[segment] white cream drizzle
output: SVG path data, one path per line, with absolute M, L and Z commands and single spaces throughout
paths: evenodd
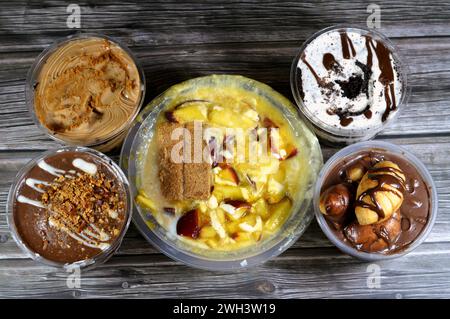
M 46 186 L 50 186 L 50 184 L 49 183 L 44 181 L 31 178 L 27 178 L 25 182 L 29 187 L 37 191 L 38 192 L 42 193 L 46 192 L 42 189 L 36 186 L 37 185 L 41 184 Z
M 66 171 L 61 169 L 56 168 L 48 164 L 43 160 L 41 160 L 38 162 L 38 166 L 42 169 L 50 174 L 58 177 L 66 173 Z
M 63 224 L 55 220 L 54 218 L 50 217 L 49 220 L 49 225 L 65 232 L 72 238 L 79 242 L 85 246 L 92 248 L 104 250 L 108 249 L 111 245 L 109 243 L 105 243 L 97 242 L 89 237 L 82 233 L 77 234 L 73 232 L 67 227 Z
M 45 208 L 45 207 L 41 201 L 38 201 L 30 199 L 22 195 L 19 195 L 17 199 L 19 202 L 27 204 L 38 207 L 39 208 Z
M 90 163 L 80 158 L 77 158 L 72 161 L 72 165 L 77 168 L 88 174 L 93 175 L 95 175 L 97 172 L 97 167 L 95 164 L 91 163 Z

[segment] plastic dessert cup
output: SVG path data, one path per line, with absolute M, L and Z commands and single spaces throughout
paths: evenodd
M 118 250 L 131 221 L 132 207 L 132 202 L 129 183 L 126 177 L 118 165 L 105 155 L 95 150 L 83 147 L 68 147 L 70 146 L 47 151 L 30 161 L 18 172 L 10 189 L 6 206 L 7 212 L 7 220 L 12 236 L 17 244 L 26 255 L 33 260 L 49 266 L 66 269 L 79 268 L 84 270 L 91 269 L 104 263 Z M 122 186 L 125 192 L 125 217 L 122 228 L 119 234 L 107 249 L 101 251 L 96 255 L 90 258 L 71 263 L 62 263 L 47 259 L 32 250 L 22 238 L 18 230 L 14 214 L 14 204 L 17 193 L 21 184 L 25 183 L 24 178 L 29 171 L 36 166 L 39 161 L 64 152 L 79 152 L 88 155 L 107 167 Z
M 371 139 L 396 119 L 400 113 L 406 106 L 410 91 L 407 81 L 408 68 L 404 63 L 397 50 L 389 39 L 379 32 L 372 29 L 358 27 L 344 26 L 331 26 L 317 32 L 310 37 L 301 47 L 291 66 L 290 81 L 292 93 L 300 111 L 302 116 L 313 129 L 320 140 L 326 144 L 333 146 L 345 146 L 357 142 Z M 318 116 L 306 105 L 302 96 L 302 88 L 299 79 L 303 76 L 298 67 L 307 48 L 313 41 L 324 35 L 338 31 L 353 32 L 365 37 L 366 36 L 370 37 L 373 41 L 380 41 L 390 52 L 395 63 L 394 70 L 395 70 L 401 85 L 401 97 L 396 102 L 396 109 L 388 116 L 387 120 L 383 121 L 375 125 L 363 125 L 353 128 L 346 128 L 339 125 L 333 125 Z M 376 52 L 372 52 L 373 59 L 377 58 Z
M 314 193 L 313 203 L 316 219 L 327 238 L 338 248 L 343 252 L 353 257 L 366 261 L 376 261 L 397 258 L 406 255 L 418 247 L 427 238 L 431 231 L 435 222 L 438 211 L 438 198 L 435 184 L 429 172 L 422 162 L 414 155 L 400 146 L 386 142 L 378 141 L 366 141 L 347 146 L 332 156 L 325 164 L 320 172 L 315 186 Z M 324 215 L 320 212 L 319 205 L 321 190 L 324 181 L 329 172 L 345 158 L 362 151 L 369 151 L 376 150 L 385 151 L 402 157 L 409 161 L 416 169 L 429 189 L 430 204 L 428 220 L 422 232 L 407 246 L 399 251 L 386 254 L 374 252 L 370 253 L 358 250 L 342 241 L 331 229 Z
M 45 49 L 35 60 L 28 72 L 25 88 L 25 96 L 28 109 L 35 123 L 41 131 L 54 140 L 62 144 L 69 145 L 90 147 L 102 152 L 106 152 L 120 146 L 124 139 L 130 126 L 136 117 L 144 101 L 146 89 L 146 85 L 145 76 L 142 67 L 133 54 L 123 43 L 116 39 L 101 34 L 91 33 L 81 33 L 75 35 L 69 36 L 55 42 Z M 68 140 L 59 136 L 44 125 L 39 119 L 36 113 L 35 104 L 35 94 L 40 74 L 47 61 L 57 50 L 73 41 L 88 39 L 93 39 L 106 40 L 121 49 L 132 61 L 136 67 L 140 78 L 139 89 L 140 95 L 139 100 L 133 112 L 122 126 L 114 129 L 108 134 L 100 139 L 88 142 Z
M 203 249 L 194 249 L 178 239 L 159 224 L 151 212 L 143 210 L 139 205 L 135 205 L 136 212 L 132 215 L 134 223 L 146 239 L 162 252 L 173 259 L 193 267 L 210 270 L 236 270 L 261 264 L 280 254 L 293 244 L 302 234 L 310 223 L 313 214 L 309 207 L 316 175 L 322 164 L 322 155 L 317 139 L 299 118 L 294 106 L 286 99 L 266 85 L 240 76 L 214 75 L 190 80 L 174 86 L 156 98 L 141 112 L 129 133 L 124 143 L 121 154 L 121 166 L 127 173 L 130 181 L 133 196 L 138 195 L 137 183 L 139 178 L 140 161 L 143 157 L 142 150 L 152 136 L 155 123 L 158 116 L 179 92 L 185 93 L 190 84 L 205 86 L 228 85 L 232 83 L 251 92 L 257 92 L 262 97 L 271 101 L 275 107 L 280 108 L 297 133 L 305 138 L 305 144 L 308 149 L 304 152 L 310 156 L 310 178 L 307 184 L 303 201 L 294 207 L 290 216 L 276 234 L 257 245 L 234 251 L 225 252 Z

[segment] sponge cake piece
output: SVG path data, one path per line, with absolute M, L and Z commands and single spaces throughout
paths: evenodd
M 203 138 L 203 131 L 198 132 L 194 139 L 194 122 L 190 122 L 185 125 L 185 128 L 190 132 L 191 141 L 185 141 L 186 150 L 190 146 L 191 162 L 189 163 L 184 163 L 184 168 L 183 172 L 184 178 L 184 195 L 185 199 L 204 200 L 209 199 L 212 182 L 212 174 L 211 163 L 208 161 L 204 161 L 203 156 L 203 151 L 206 146 L 206 144 Z M 198 142 L 197 138 L 202 140 Z M 197 141 L 197 145 L 193 142 Z
M 157 128 L 158 149 L 159 153 L 159 175 L 162 193 L 165 198 L 170 201 L 185 200 L 205 200 L 209 198 L 211 190 L 212 180 L 212 174 L 211 163 L 203 160 L 203 150 L 206 144 L 203 138 L 203 132 L 200 132 L 201 140 L 201 144 L 196 146 L 194 142 L 194 122 L 190 122 L 185 125 L 179 123 L 163 122 Z M 171 156 L 172 148 L 182 140 L 182 136 L 172 141 L 172 132 L 178 128 L 185 128 L 190 134 L 190 140 L 185 140 L 183 146 L 183 151 L 187 151 L 187 154 L 191 156 L 190 161 L 183 161 L 183 163 L 176 163 Z
M 171 157 L 171 149 L 180 141 L 172 140 L 171 136 L 173 131 L 178 128 L 183 128 L 183 124 L 164 122 L 157 127 L 157 137 L 159 156 L 159 175 L 161 186 L 161 190 L 163 195 L 168 201 L 183 200 L 183 186 L 184 182 L 183 173 L 183 163 L 175 163 Z

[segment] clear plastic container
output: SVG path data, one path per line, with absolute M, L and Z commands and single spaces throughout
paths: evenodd
M 343 252 L 356 258 L 366 261 L 375 261 L 396 258 L 403 256 L 409 253 L 419 246 L 428 236 L 431 231 L 436 219 L 438 211 L 438 198 L 435 184 L 429 172 L 422 162 L 414 155 L 405 149 L 397 145 L 391 143 L 379 141 L 366 141 L 347 146 L 332 156 L 325 164 L 320 172 L 315 186 L 313 203 L 316 219 L 324 233 L 333 244 Z M 430 207 L 428 221 L 425 227 L 415 240 L 406 247 L 399 251 L 387 254 L 379 253 L 370 253 L 358 250 L 343 242 L 331 229 L 325 217 L 320 211 L 319 206 L 321 189 L 325 179 L 331 170 L 341 163 L 344 159 L 349 157 L 362 151 L 369 151 L 374 149 L 401 156 L 414 166 L 430 190 Z
M 36 125 L 48 136 L 59 143 L 69 145 L 91 147 L 102 152 L 106 152 L 120 146 L 123 141 L 130 126 L 133 122 L 143 104 L 145 96 L 146 88 L 145 76 L 142 68 L 140 64 L 129 49 L 121 42 L 105 35 L 90 33 L 82 33 L 66 37 L 54 43 L 47 48 L 36 58 L 27 75 L 25 91 L 26 102 L 30 113 Z M 106 40 L 116 45 L 126 53 L 135 64 L 139 74 L 140 82 L 139 88 L 140 92 L 139 100 L 131 116 L 120 126 L 114 129 L 103 138 L 97 141 L 85 143 L 82 141 L 76 141 L 64 139 L 41 123 L 36 114 L 34 100 L 36 87 L 41 70 L 50 56 L 57 50 L 72 41 L 87 39 L 91 38 Z
M 387 37 L 376 30 L 358 27 L 342 26 L 331 26 L 317 32 L 310 37 L 301 47 L 291 66 L 290 82 L 293 95 L 296 102 L 303 117 L 311 126 L 321 141 L 332 146 L 341 146 L 371 139 L 397 118 L 399 114 L 406 106 L 410 93 L 410 88 L 407 84 L 407 79 L 408 69 L 400 57 L 398 51 Z M 397 67 L 396 69 L 402 85 L 401 92 L 401 97 L 397 103 L 397 110 L 388 116 L 387 120 L 376 125 L 356 128 L 348 128 L 336 126 L 326 123 L 309 109 L 303 101 L 298 79 L 300 75 L 298 65 L 306 49 L 311 42 L 325 34 L 339 31 L 354 32 L 364 36 L 367 35 L 373 39 L 383 43 L 385 47 L 389 49 Z M 372 54 L 376 57 L 375 53 Z
M 9 192 L 6 207 L 6 212 L 7 220 L 12 236 L 17 244 L 27 256 L 36 261 L 49 266 L 68 269 L 78 267 L 84 269 L 90 269 L 107 261 L 118 249 L 129 226 L 131 220 L 132 208 L 133 203 L 131 197 L 130 186 L 126 177 L 120 167 L 105 155 L 95 150 L 83 147 L 71 147 L 70 146 L 47 151 L 30 161 L 18 172 Z M 125 204 L 125 221 L 121 231 L 109 248 L 100 252 L 92 258 L 78 261 L 73 263 L 61 263 L 50 260 L 43 257 L 29 248 L 27 244 L 23 241 L 17 229 L 14 214 L 14 203 L 17 192 L 21 184 L 25 182 L 24 178 L 29 171 L 36 166 L 39 161 L 63 152 L 76 152 L 85 153 L 93 157 L 108 168 L 122 185 L 126 195 Z
M 211 249 L 193 250 L 191 245 L 186 245 L 180 240 L 173 236 L 169 236 L 167 231 L 158 223 L 151 212 L 143 210 L 139 205 L 135 205 L 136 210 L 132 217 L 136 226 L 145 238 L 163 253 L 176 260 L 193 267 L 210 270 L 236 270 L 261 264 L 280 254 L 293 244 L 304 232 L 312 219 L 313 215 L 310 205 L 314 185 L 317 174 L 322 164 L 322 156 L 318 140 L 300 119 L 294 106 L 285 98 L 266 85 L 250 79 L 239 76 L 221 75 L 213 75 L 190 80 L 174 86 L 153 100 L 138 117 L 135 124 L 131 129 L 124 143 L 121 154 L 121 166 L 127 173 L 134 198 L 138 193 L 136 186 L 140 168 L 140 161 L 143 156 L 142 151 L 153 135 L 154 124 L 159 115 L 180 92 L 184 93 L 187 87 L 209 86 L 213 87 L 217 85 L 235 83 L 241 88 L 254 92 L 267 99 L 276 107 L 282 110 L 288 121 L 296 132 L 305 139 L 305 144 L 308 149 L 303 150 L 303 154 L 309 154 L 310 174 L 303 200 L 294 207 L 290 216 L 276 234 L 262 243 L 251 247 L 225 253 L 215 251 Z

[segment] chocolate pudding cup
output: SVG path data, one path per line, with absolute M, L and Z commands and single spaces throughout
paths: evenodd
M 128 228 L 131 219 L 132 203 L 128 181 L 119 167 L 108 157 L 97 151 L 82 147 L 66 147 L 46 152 L 32 160 L 19 171 L 9 191 L 7 206 L 7 220 L 13 237 L 20 248 L 32 259 L 50 266 L 66 268 L 80 267 L 84 269 L 94 267 L 105 262 L 117 251 Z
M 138 113 L 143 103 L 145 95 L 145 77 L 142 68 L 130 50 L 122 42 L 103 35 L 84 33 L 61 39 L 44 50 L 35 60 L 27 75 L 27 80 L 25 90 L 27 105 L 35 124 L 52 139 L 63 144 L 91 147 L 102 152 L 106 152 L 120 146 L 128 129 Z
M 396 258 L 406 255 L 419 246 L 428 236 L 435 222 L 438 210 L 438 198 L 435 184 L 430 174 L 422 162 L 410 152 L 397 145 L 379 141 L 368 141 L 354 144 L 342 149 L 329 159 L 320 172 L 314 191 L 313 205 L 317 221 L 325 234 L 332 243 L 343 252 L 356 258 L 366 261 L 375 261 Z M 342 173 L 355 164 L 366 155 L 388 161 L 392 161 L 401 167 L 406 177 L 406 186 L 404 200 L 397 213 L 401 218 L 401 232 L 388 249 L 377 251 L 369 251 L 362 245 L 357 245 L 347 238 L 346 228 L 336 226 L 337 220 L 329 215 L 324 215 L 320 209 L 320 202 L 321 194 L 332 185 L 336 185 L 346 179 Z M 351 205 L 351 216 L 344 221 L 338 221 L 344 225 L 350 225 L 356 223 L 354 213 L 355 206 Z
M 343 26 L 332 26 L 319 31 L 311 36 L 301 47 L 292 64 L 290 79 L 292 93 L 302 115 L 312 127 L 321 141 L 332 146 L 341 146 L 371 139 L 388 125 L 395 120 L 402 109 L 406 107 L 406 103 L 409 96 L 409 88 L 407 84 L 407 68 L 390 40 L 380 33 L 372 29 Z

